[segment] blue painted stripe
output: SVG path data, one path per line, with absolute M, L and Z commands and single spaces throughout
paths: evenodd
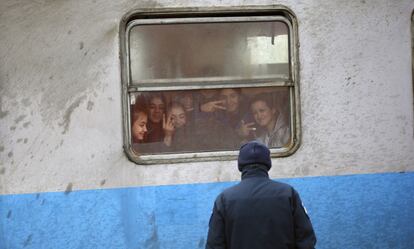
M 216 195 L 225 188 L 236 183 L 229 182 L 223 183 L 198 184 L 80 191 L 68 193 L 44 193 L 0 196 L 0 249 L 29 248 L 164 248 L 184 249 L 204 247 L 211 208 Z M 316 177 L 281 180 L 294 186 L 299 192 L 312 220 L 318 239 L 318 248 L 351 248 L 414 248 L 414 173 L 358 175 L 327 177 Z

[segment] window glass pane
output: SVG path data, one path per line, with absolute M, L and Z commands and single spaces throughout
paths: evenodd
M 259 21 L 253 22 L 203 23 L 167 24 L 135 25 L 130 32 L 129 46 L 131 78 L 133 83 L 147 80 L 166 79 L 187 79 L 204 77 L 256 79 L 257 78 L 277 78 L 288 79 L 289 71 L 288 26 L 280 21 Z
M 160 154 L 167 153 L 238 150 L 241 144 L 247 141 L 256 139 L 264 143 L 271 148 L 277 148 L 286 146 L 290 143 L 291 137 L 289 87 L 266 87 L 264 88 L 232 88 L 201 90 L 169 91 L 157 92 L 143 92 L 131 93 L 130 97 L 131 123 L 131 142 L 134 151 L 140 154 Z

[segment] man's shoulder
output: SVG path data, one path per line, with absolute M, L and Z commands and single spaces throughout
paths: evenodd
M 263 185 L 261 186 L 269 191 L 274 192 L 284 193 L 290 195 L 295 191 L 293 187 L 291 185 L 282 182 L 269 179 L 264 180 L 266 181 L 261 180 L 260 182 L 265 184 L 261 184 Z M 217 197 L 220 198 L 232 197 L 240 195 L 244 195 L 247 189 L 248 189 L 253 186 L 247 186 L 247 181 L 242 181 L 234 185 L 223 190 L 221 194 Z
M 290 190 L 294 189 L 293 188 L 292 186 L 286 183 L 274 180 L 270 180 L 271 184 L 276 187 L 283 189 Z

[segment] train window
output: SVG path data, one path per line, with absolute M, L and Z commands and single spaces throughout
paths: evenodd
M 121 24 L 121 48 L 124 112 L 124 147 L 129 158 L 139 163 L 178 162 L 197 160 L 211 160 L 234 158 L 240 145 L 250 140 L 260 140 L 271 149 L 273 156 L 285 156 L 294 152 L 298 145 L 299 130 L 298 99 L 298 78 L 296 30 L 297 26 L 292 14 L 288 10 L 280 9 L 253 8 L 248 11 L 238 10 L 203 11 L 197 10 L 171 10 L 156 12 L 130 14 Z

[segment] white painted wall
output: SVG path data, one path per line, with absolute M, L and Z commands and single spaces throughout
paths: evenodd
M 122 16 L 129 11 L 138 8 L 166 7 L 264 5 L 277 4 L 273 1 L 88 1 L 84 0 L 28 1 L 2 0 L 0 6 L 0 194 L 52 191 L 64 191 L 70 183 L 73 190 L 129 186 L 156 185 L 237 180 L 239 176 L 235 161 L 143 166 L 128 161 L 122 147 L 121 91 L 118 28 Z M 272 177 L 289 177 L 410 171 L 414 171 L 413 99 L 411 49 L 411 13 L 414 8 L 414 0 L 378 1 L 318 1 L 285 0 L 276 2 L 291 8 L 296 15 L 299 23 L 302 133 L 302 145 L 292 157 L 273 159 Z

